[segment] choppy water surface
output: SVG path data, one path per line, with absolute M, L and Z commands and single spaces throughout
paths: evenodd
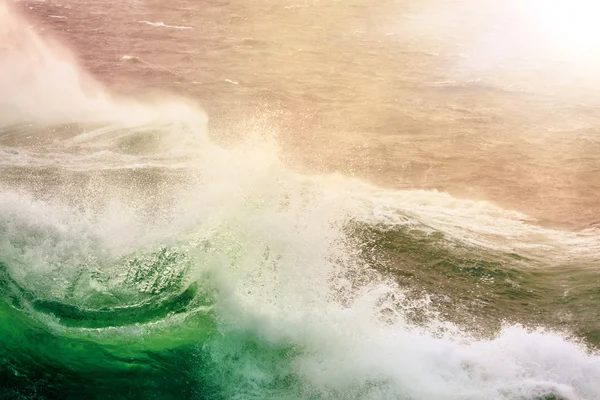
M 362 1 L 61 1 L 0 2 L 0 398 L 313 399 L 600 399 L 600 283 L 598 87 L 595 53 L 547 40 L 515 2 L 383 1 L 373 4 Z

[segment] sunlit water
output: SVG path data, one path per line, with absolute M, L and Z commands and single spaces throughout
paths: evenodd
M 600 399 L 600 272 L 598 96 L 592 24 L 580 14 L 568 14 L 536 3 L 498 2 L 320 1 L 43 1 L 0 2 L 0 398 L 315 399 Z M 564 28 L 579 20 L 578 30 Z

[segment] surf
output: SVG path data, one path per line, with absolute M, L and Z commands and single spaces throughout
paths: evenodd
M 3 164 L 0 192 L 0 386 L 8 398 L 67 398 L 119 396 L 126 398 L 287 399 L 594 399 L 600 397 L 600 358 L 590 342 L 568 331 L 504 322 L 499 329 L 484 327 L 479 331 L 443 312 L 433 285 L 420 292 L 409 280 L 428 268 L 473 288 L 493 282 L 518 298 L 508 306 L 530 300 L 530 274 L 553 260 L 592 262 L 598 248 L 597 231 L 569 232 L 539 228 L 524 215 L 481 202 L 462 200 L 434 191 L 390 191 L 340 175 L 309 175 L 288 169 L 274 139 L 263 132 L 249 130 L 244 141 L 218 145 L 207 128 L 207 115 L 190 100 L 175 98 L 132 98 L 116 95 L 78 67 L 75 57 L 59 44 L 42 38 L 6 5 L 1 9 L 2 37 L 11 49 L 0 67 L 0 88 L 16 96 L 0 104 L 0 154 L 11 154 L 10 162 Z M 593 338 L 594 327 L 587 327 L 588 337 Z

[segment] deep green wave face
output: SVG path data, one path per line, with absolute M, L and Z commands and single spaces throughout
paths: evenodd
M 196 357 L 198 346 L 208 342 L 217 333 L 208 293 L 200 291 L 196 283 L 185 287 L 180 275 L 172 275 L 170 282 L 163 282 L 160 289 L 152 286 L 157 280 L 151 273 L 168 273 L 167 269 L 178 267 L 176 257 L 166 256 L 164 250 L 141 261 L 137 257 L 123 264 L 131 266 L 123 282 L 125 287 L 100 292 L 91 288 L 94 283 L 99 285 L 108 278 L 99 274 L 84 276 L 82 271 L 68 286 L 70 297 L 57 299 L 29 290 L 13 279 L 6 265 L 0 264 L 0 291 L 3 301 L 0 313 L 2 321 L 2 383 L 6 398 L 76 398 L 85 396 L 95 398 L 113 396 L 117 398 L 169 398 L 179 396 L 189 397 L 198 391 L 196 368 L 203 362 Z M 77 285 L 87 285 L 87 293 L 77 299 L 74 293 Z M 143 282 L 150 289 L 148 293 L 135 294 L 135 286 Z
M 6 264 L 0 264 L 0 291 L 2 298 L 0 317 L 2 398 L 191 398 L 206 399 L 278 397 L 277 393 L 289 395 L 299 388 L 298 378 L 290 372 L 288 363 L 299 349 L 294 345 L 282 343 L 267 343 L 251 332 L 235 331 L 224 332 L 225 326 L 219 326 L 215 308 L 214 289 L 198 282 L 189 283 L 185 276 L 189 263 L 183 255 L 164 248 L 156 253 L 120 260 L 119 269 L 123 268 L 122 287 L 111 286 L 109 290 L 93 290 L 113 279 L 98 273 L 84 277 L 81 271 L 68 286 L 71 296 L 57 300 L 30 291 L 13 279 Z M 73 293 L 75 285 L 86 285 L 88 292 L 77 299 Z M 206 277 L 205 283 L 210 284 L 210 278 Z

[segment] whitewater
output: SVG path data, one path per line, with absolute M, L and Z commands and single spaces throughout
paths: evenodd
M 600 248 L 598 228 L 570 230 L 538 225 L 533 217 L 483 201 L 456 197 L 437 190 L 386 188 L 342 173 L 310 172 L 290 167 L 275 133 L 261 122 L 248 124 L 240 139 L 224 143 L 211 132 L 208 116 L 194 100 L 183 96 L 115 93 L 81 67 L 76 55 L 51 35 L 39 30 L 9 3 L 0 4 L 0 398 L 289 399 L 591 400 L 600 399 L 600 369 L 597 286 L 594 282 Z M 141 22 L 147 28 L 189 30 L 186 24 Z M 558 281 L 558 272 L 570 275 L 569 281 Z

